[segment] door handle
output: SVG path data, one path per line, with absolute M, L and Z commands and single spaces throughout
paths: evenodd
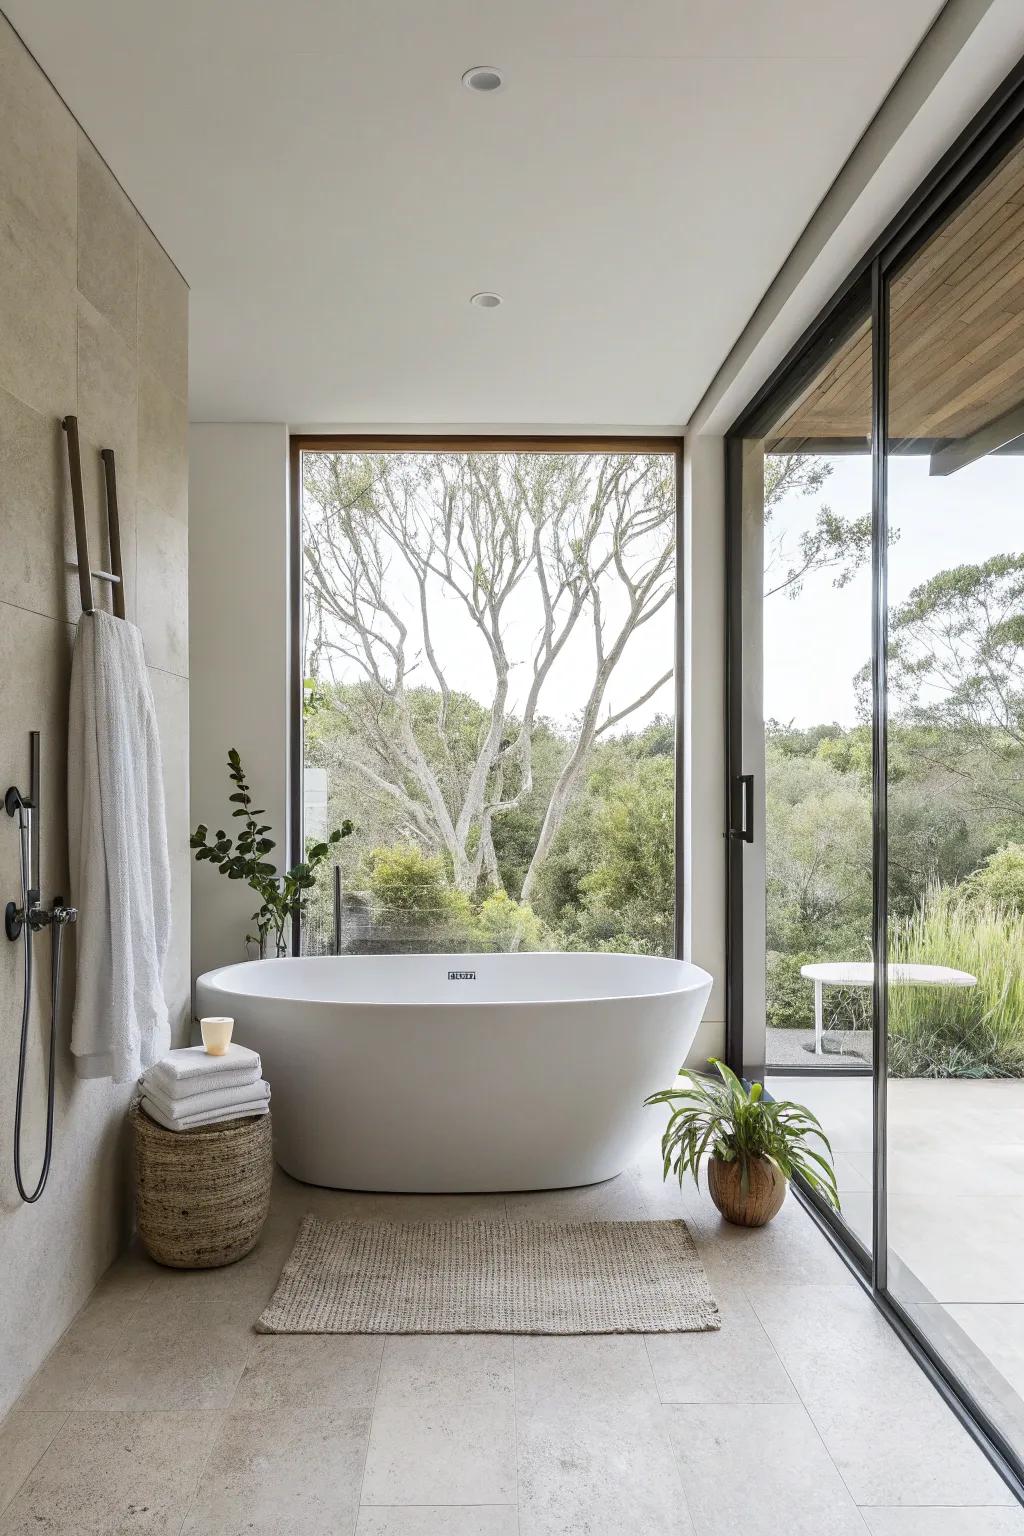
M 739 827 L 730 827 L 730 836 L 748 843 L 754 843 L 754 776 L 750 774 L 737 776 L 733 783 L 740 788 L 742 795 L 741 819 Z

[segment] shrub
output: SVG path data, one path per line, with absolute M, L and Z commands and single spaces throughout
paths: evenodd
M 813 984 L 800 975 L 800 968 L 813 958 L 807 953 L 790 954 L 777 952 L 769 953 L 767 968 L 766 1018 L 770 1028 L 812 1028 L 814 1023 Z
M 372 900 L 374 925 L 385 929 L 399 947 L 442 951 L 460 949 L 466 946 L 472 924 L 472 910 L 467 896 L 451 887 L 442 857 L 426 855 L 420 847 L 411 843 L 373 849 L 363 860 L 364 879 Z
M 580 930 L 590 930 L 592 943 L 597 948 L 648 954 L 672 954 L 674 949 L 675 903 L 674 760 L 661 755 L 638 760 L 627 775 L 607 785 L 595 815 L 592 831 L 597 862 L 581 882 L 585 910 L 580 915 Z
M 1024 1076 L 1024 914 L 1001 910 L 995 902 L 951 888 L 932 886 L 916 915 L 892 926 L 889 956 L 894 963 L 917 963 L 950 966 L 976 976 L 976 985 L 970 988 L 893 986 L 889 990 L 889 1069 L 894 1076 Z
M 435 951 L 466 949 L 496 952 L 534 951 L 547 947 L 547 930 L 528 904 L 517 902 L 500 889 L 489 893 L 476 913 L 469 897 L 451 886 L 443 857 L 428 855 L 414 843 L 376 848 L 363 859 L 362 874 L 372 903 L 372 948 Z
M 1024 916 L 1024 845 L 1010 841 L 988 857 L 983 863 L 962 885 L 961 894 L 964 900 L 972 905 L 989 903 L 1000 913 L 1019 917 Z
M 545 948 L 546 930 L 528 903 L 518 903 L 501 890 L 496 890 L 485 898 L 477 915 L 473 937 L 474 946 L 486 951 L 507 953 L 519 951 L 535 951 Z
M 844 935 L 852 929 L 861 936 L 871 928 L 871 798 L 859 774 L 841 773 L 819 757 L 785 757 L 772 745 L 766 757 L 766 855 L 767 939 L 769 950 L 792 954 L 815 952 L 815 958 L 846 958 L 849 954 Z
M 675 946 L 674 767 L 671 730 L 667 722 L 657 721 L 641 737 L 600 747 L 584 793 L 572 806 L 541 870 L 534 892 L 536 910 L 548 924 L 552 947 L 574 951 L 608 951 L 660 955 L 672 955 Z

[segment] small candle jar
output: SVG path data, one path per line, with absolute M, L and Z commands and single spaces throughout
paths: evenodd
M 226 1054 L 231 1040 L 234 1020 L 229 1017 L 208 1017 L 200 1019 L 200 1026 L 204 1046 L 207 1053 L 214 1056 L 222 1056 Z

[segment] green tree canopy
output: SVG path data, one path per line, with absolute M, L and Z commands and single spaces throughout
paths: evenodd
M 960 777 L 965 793 L 981 804 L 998 808 L 1012 820 L 1024 815 L 1024 554 L 999 554 L 981 563 L 943 570 L 914 589 L 890 614 L 888 652 L 889 711 L 897 732 L 913 729 L 915 750 Z M 856 680 L 862 714 L 868 716 L 871 668 L 865 664 Z

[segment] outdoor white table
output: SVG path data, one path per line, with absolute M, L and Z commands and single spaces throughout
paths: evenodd
M 874 977 L 873 962 L 842 962 L 838 963 L 813 963 L 801 967 L 801 975 L 815 983 L 815 1054 L 822 1055 L 823 1015 L 823 989 L 825 985 L 852 987 L 872 987 Z M 890 985 L 901 985 L 943 987 L 971 987 L 976 985 L 976 976 L 948 967 L 924 964 L 898 964 L 888 966 L 887 976 Z

